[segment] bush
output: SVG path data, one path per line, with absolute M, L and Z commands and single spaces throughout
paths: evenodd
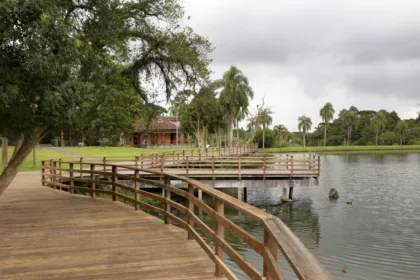
M 272 147 L 275 142 L 275 135 L 273 131 L 267 128 L 265 130 L 265 148 L 269 148 Z M 264 131 L 261 130 L 257 131 L 254 140 L 254 142 L 258 143 L 258 145 L 261 149 L 262 145 L 263 132 Z

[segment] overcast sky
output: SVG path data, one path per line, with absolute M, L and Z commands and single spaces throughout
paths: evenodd
M 332 103 L 337 115 L 340 110 L 353 105 L 360 109 L 381 109 L 394 110 L 403 118 L 416 117 L 417 105 L 420 101 L 420 0 L 350 0 L 258 0 L 184 0 L 186 15 L 191 17 L 188 23 L 197 33 L 208 38 L 216 49 L 212 54 L 213 62 L 211 67 L 214 72 L 212 78 L 219 78 L 232 65 L 236 65 L 248 77 L 255 92 L 253 107 L 265 96 L 265 101 L 274 111 L 273 124 L 284 124 L 291 130 L 297 130 L 297 120 L 300 115 L 310 116 L 315 127 L 320 121 L 319 110 L 328 101 Z

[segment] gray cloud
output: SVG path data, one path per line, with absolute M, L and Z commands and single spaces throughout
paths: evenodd
M 291 78 L 296 79 L 298 85 L 309 98 L 321 98 L 330 94 L 331 89 L 339 89 L 363 100 L 364 96 L 397 97 L 406 104 L 419 102 L 420 96 L 420 37 L 420 2 L 416 0 L 319 0 L 315 1 L 295 0 L 262 0 L 258 1 L 238 0 L 216 0 L 208 1 L 186 0 L 187 14 L 193 16 L 190 23 L 196 31 L 209 38 L 216 48 L 213 54 L 215 69 L 226 69 L 233 64 L 246 69 L 251 82 L 262 84 L 264 73 L 274 79 Z M 258 87 L 268 91 L 271 88 L 264 79 L 265 84 Z M 403 107 L 402 103 L 395 106 Z

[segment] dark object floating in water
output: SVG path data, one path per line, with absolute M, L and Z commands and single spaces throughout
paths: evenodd
M 352 204 L 352 201 L 347 201 L 346 203 L 348 204 Z
M 329 192 L 329 199 L 332 200 L 337 200 L 339 197 L 338 192 L 335 188 L 331 188 Z

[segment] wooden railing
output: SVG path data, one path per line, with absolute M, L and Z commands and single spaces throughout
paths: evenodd
M 116 201 L 132 205 L 135 210 L 146 210 L 154 213 L 163 219 L 165 223 L 173 223 L 185 229 L 188 233 L 188 239 L 194 239 L 201 247 L 215 264 L 215 275 L 225 275 L 228 279 L 238 279 L 225 262 L 225 253 L 247 275 L 252 279 L 285 279 L 283 274 L 280 270 L 277 262 L 279 249 L 299 279 L 334 279 L 328 272 L 307 249 L 282 221 L 272 215 L 202 183 L 188 178 L 130 166 L 99 163 L 85 163 L 79 166 L 71 161 L 64 161 L 50 160 L 42 162 L 42 185 L 72 193 L 80 193 L 89 194 L 94 198 L 99 195 L 111 198 Z M 244 215 L 262 223 L 264 230 L 264 238 L 260 240 L 227 218 L 224 214 L 224 209 L 227 204 Z M 245 260 L 224 238 L 224 231 L 228 231 L 261 256 L 263 267 L 262 272 Z M 213 219 L 215 224 L 212 229 L 196 214 L 195 209 L 199 209 Z M 199 190 L 213 198 L 214 207 L 206 203 L 195 196 L 195 190 Z M 162 195 L 149 192 L 140 189 L 141 183 L 162 189 Z M 171 180 L 184 181 L 188 190 L 183 190 L 170 185 Z M 161 177 L 161 182 L 145 179 L 142 174 L 154 174 Z M 172 195 L 182 196 L 187 203 L 187 207 L 173 200 Z M 214 249 L 207 244 L 197 229 L 214 242 Z M 119 183 L 119 180 L 131 180 L 134 187 L 129 187 L 124 184 Z M 156 206 L 153 202 L 160 202 L 163 206 Z
M 78 158 L 70 157 L 61 159 L 58 161 L 70 161 L 79 166 L 90 163 L 115 164 L 155 170 L 163 172 L 168 169 L 184 169 L 183 175 L 189 175 L 191 171 L 199 171 L 213 176 L 214 177 L 218 174 L 225 174 L 227 170 L 234 172 L 240 181 L 243 175 L 250 174 L 259 175 L 263 177 L 279 174 L 292 177 L 318 177 L 320 174 L 320 157 L 312 154 L 283 154 L 274 156 L 267 154 L 256 156 L 249 156 L 257 151 L 258 147 L 253 144 L 251 145 L 234 146 L 231 148 L 212 148 L 200 150 L 187 150 L 146 154 L 135 156 L 101 157 L 86 157 Z

